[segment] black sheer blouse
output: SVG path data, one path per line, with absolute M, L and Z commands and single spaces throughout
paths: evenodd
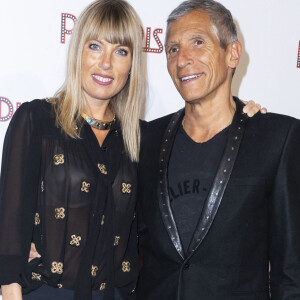
M 110 290 L 116 285 L 125 299 L 134 298 L 134 288 L 138 272 L 137 263 L 135 206 L 136 202 L 136 164 L 130 161 L 124 150 L 121 130 L 117 123 L 112 127 L 101 148 L 91 129 L 86 123 L 81 130 L 81 139 L 73 139 L 68 137 L 56 126 L 51 104 L 42 99 L 23 104 L 16 112 L 10 123 L 5 139 L 3 152 L 0 191 L 0 284 L 19 283 L 23 286 L 25 293 L 45 283 L 58 288 L 62 287 L 79 291 L 77 299 L 89 299 L 91 289 Z M 35 243 L 41 258 L 27 263 L 31 241 Z

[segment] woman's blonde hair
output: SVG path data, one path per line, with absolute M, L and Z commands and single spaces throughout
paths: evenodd
M 130 4 L 123 0 L 97 0 L 89 5 L 81 14 L 75 26 L 70 42 L 67 60 L 67 67 L 66 78 L 64 83 L 54 96 L 56 99 L 54 106 L 55 108 L 57 125 L 61 126 L 64 132 L 72 138 L 79 138 L 79 132 L 76 128 L 80 122 L 82 113 L 86 103 L 83 94 L 81 80 L 81 57 L 85 43 L 89 40 L 94 40 L 100 37 L 111 43 L 127 46 L 131 49 L 132 57 L 131 73 L 123 89 L 116 95 L 111 100 L 109 104 L 119 120 L 120 120 L 125 148 L 129 156 L 132 161 L 138 161 L 139 155 L 140 134 L 139 119 L 141 110 L 144 106 L 146 94 L 146 57 L 143 51 L 142 30 L 142 24 L 140 19 Z

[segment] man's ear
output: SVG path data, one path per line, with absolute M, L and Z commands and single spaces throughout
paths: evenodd
M 233 41 L 227 48 L 228 62 L 228 66 L 233 69 L 234 69 L 238 66 L 240 58 L 242 51 L 242 47 L 240 42 L 238 41 Z

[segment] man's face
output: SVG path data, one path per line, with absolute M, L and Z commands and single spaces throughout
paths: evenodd
M 203 99 L 208 99 L 222 92 L 222 89 L 228 88 L 228 79 L 230 88 L 231 73 L 227 64 L 228 56 L 228 52 L 221 48 L 217 37 L 213 30 L 209 15 L 205 12 L 201 10 L 194 10 L 171 24 L 167 37 L 166 45 L 167 63 L 169 73 L 177 89 L 186 102 L 195 103 Z

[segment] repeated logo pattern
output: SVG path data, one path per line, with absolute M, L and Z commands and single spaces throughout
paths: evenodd
M 39 225 L 40 223 L 40 218 L 38 213 L 36 213 L 35 216 L 35 226 Z
M 129 193 L 127 194 L 131 193 L 131 184 L 127 183 L 129 184 L 125 183 L 122 183 L 122 193 Z
M 64 164 L 64 155 L 62 154 L 57 154 L 53 156 L 54 165 L 57 165 Z
M 115 246 L 117 246 L 118 245 L 120 240 L 120 236 L 115 236 L 114 245 Z
M 105 175 L 107 175 L 107 170 L 105 165 L 103 164 L 98 163 L 98 167 L 101 173 Z
M 98 267 L 93 265 L 92 265 L 91 269 L 91 273 L 92 277 L 95 277 L 98 270 Z
M 41 274 L 37 274 L 39 273 L 32 272 L 32 280 L 36 280 L 41 281 Z
M 82 238 L 80 237 L 82 236 L 77 236 L 74 234 L 75 235 L 71 235 L 71 238 L 70 245 L 74 245 L 78 247 L 80 246 L 80 242 Z
M 58 262 L 54 261 L 53 263 L 52 261 L 52 265 L 51 272 L 53 273 L 62 274 L 63 272 L 63 264 L 62 262 Z
M 55 208 L 55 218 L 58 219 L 64 219 L 65 217 L 65 208 L 61 207 L 59 208 Z
M 86 181 L 83 181 L 82 184 L 81 191 L 88 193 L 89 191 L 90 185 L 91 184 L 86 182 Z
M 123 261 L 122 264 L 122 271 L 125 272 L 130 272 L 130 262 L 128 261 Z

